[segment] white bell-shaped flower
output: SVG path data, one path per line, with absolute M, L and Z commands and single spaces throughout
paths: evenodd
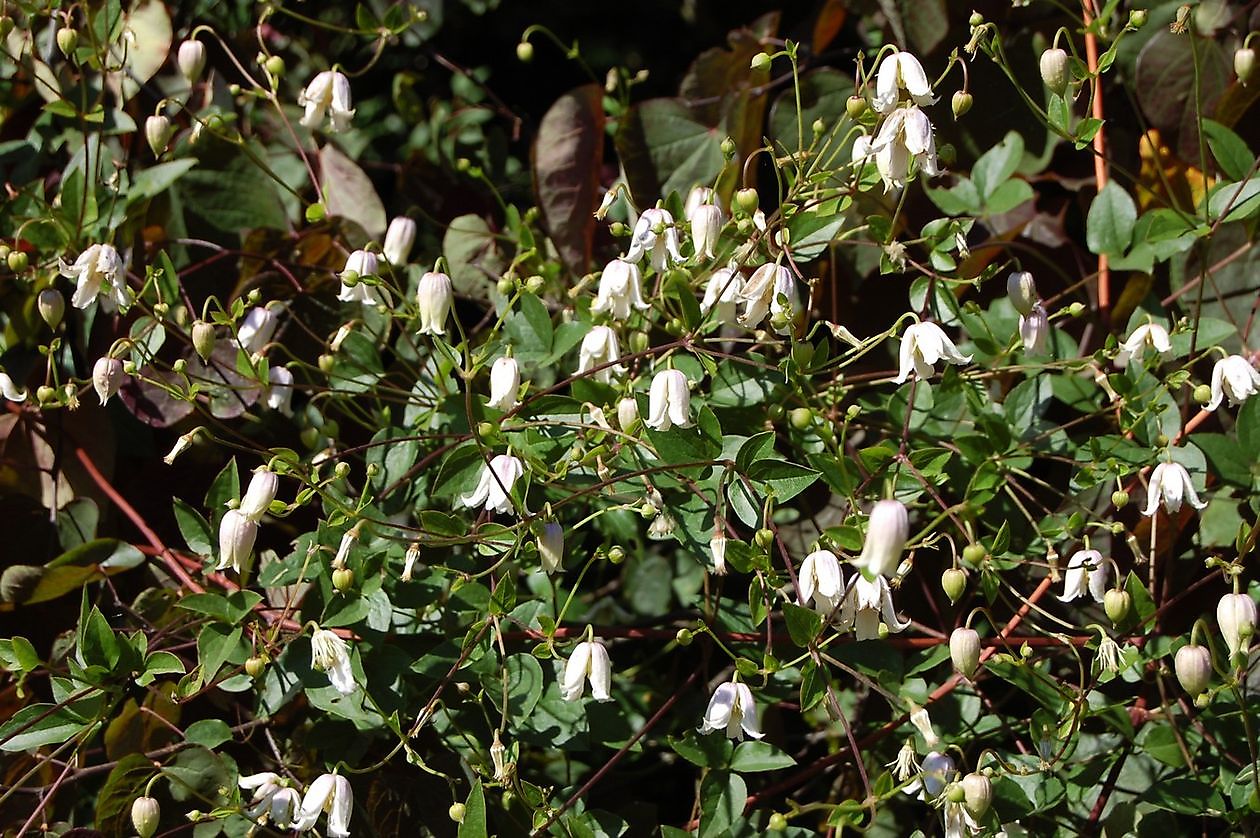
M 308 831 L 314 826 L 321 813 L 328 812 L 326 830 L 326 838 L 346 838 L 350 835 L 349 826 L 353 805 L 353 791 L 348 779 L 340 775 L 324 774 L 317 778 L 309 787 L 302 801 L 299 816 L 293 827 L 298 832 Z
M 124 264 L 117 250 L 110 244 L 93 244 L 82 252 L 72 265 L 59 259 L 59 270 L 62 275 L 76 280 L 76 289 L 71 299 L 72 306 L 85 310 L 94 300 L 100 299 L 102 309 L 108 314 L 116 308 L 126 311 L 135 299 L 127 285 Z
M 845 594 L 845 587 L 838 557 L 833 552 L 826 550 L 819 550 L 809 554 L 803 561 L 798 572 L 799 597 L 798 601 L 801 606 L 813 607 L 815 611 L 825 616 L 832 614 L 840 604 Z
M 723 213 L 719 207 L 711 203 L 706 203 L 700 205 L 688 212 L 687 216 L 690 226 L 695 256 L 713 260 L 716 255 L 716 247 L 724 220 Z
M 1039 300 L 1033 276 L 1030 272 L 1012 272 L 1007 279 L 1007 292 L 1008 298 L 1018 313 L 1024 316 L 1031 314 L 1033 307 Z
M 1121 350 L 1116 357 L 1116 363 L 1122 366 L 1132 359 L 1141 362 L 1148 348 L 1152 349 L 1161 356 L 1171 353 L 1171 345 L 1169 333 L 1163 326 L 1155 323 L 1148 322 L 1137 327 L 1121 345 Z
M 895 187 L 903 187 L 916 171 L 933 177 L 941 172 L 937 162 L 933 128 L 927 116 L 916 106 L 896 109 L 886 117 L 870 146 L 875 156 L 876 166 L 884 183 L 886 192 Z
M 769 313 L 772 317 L 785 312 L 796 305 L 796 284 L 790 268 L 769 262 L 757 268 L 737 293 L 737 300 L 745 305 L 744 311 L 738 318 L 739 324 L 748 328 L 756 328 Z M 776 332 L 785 333 L 790 329 L 790 325 Z
M 347 130 L 356 111 L 352 107 L 351 90 L 348 78 L 342 73 L 334 71 L 324 71 L 317 74 L 299 95 L 298 102 L 305 110 L 300 122 L 305 128 L 314 129 L 322 122 L 326 113 L 330 119 L 328 129 L 331 134 Z
M 519 366 L 514 357 L 504 356 L 497 359 L 492 366 L 490 376 L 490 395 L 488 406 L 505 412 L 514 409 L 518 403 L 518 397 L 521 381 Z
M 877 502 L 871 509 L 866 539 L 856 565 L 868 576 L 892 576 L 897 569 L 909 535 L 908 511 L 900 501 L 890 499 Z
M 258 530 L 258 523 L 248 517 L 238 509 L 229 509 L 224 514 L 219 525 L 219 560 L 215 570 L 221 571 L 230 568 L 240 575 L 243 568 L 248 566 L 248 560 L 253 549 Z
M 1050 329 L 1048 313 L 1040 301 L 1034 303 L 1028 315 L 1020 315 L 1018 324 L 1020 337 L 1025 351 L 1031 354 L 1041 354 L 1045 352 Z
M 666 431 L 675 426 L 682 428 L 690 427 L 692 423 L 690 413 L 690 391 L 686 377 L 680 370 L 670 370 L 659 371 L 652 380 L 649 397 L 649 415 L 645 422 L 648 427 L 658 431 Z
M 478 484 L 473 491 L 460 496 L 460 503 L 469 508 L 483 507 L 487 511 L 507 514 L 514 511 L 510 494 L 515 482 L 524 472 L 523 462 L 511 454 L 501 454 L 494 457 L 481 471 Z
M 546 573 L 551 574 L 562 569 L 564 553 L 564 531 L 562 525 L 555 521 L 545 522 L 542 532 L 537 539 L 537 547 L 543 569 Z
M 1161 502 L 1166 512 L 1173 513 L 1179 511 L 1184 501 L 1188 500 L 1195 509 L 1203 509 L 1207 504 L 1199 499 L 1188 472 L 1181 464 L 1174 462 L 1164 462 L 1155 466 L 1149 477 L 1147 491 L 1147 505 L 1142 511 L 1142 515 L 1153 516 Z
M 740 740 L 746 735 L 754 739 L 761 739 L 764 735 L 760 730 L 755 702 L 748 686 L 741 682 L 726 682 L 716 688 L 707 706 L 699 732 L 704 735 L 722 729 L 729 739 Z
M 294 378 L 292 372 L 287 368 L 282 366 L 269 368 L 269 383 L 264 395 L 266 404 L 269 409 L 288 415 L 291 411 Z
M 692 187 L 689 191 L 684 203 L 684 216 L 690 220 L 694 211 L 699 207 L 705 204 L 714 204 L 716 201 L 716 194 L 712 188 L 698 185 Z
M 684 262 L 679 250 L 679 239 L 672 215 L 666 210 L 659 208 L 649 208 L 643 212 L 633 230 L 631 246 L 624 259 L 631 262 L 639 262 L 645 253 L 650 254 L 651 263 L 654 269 L 659 272 L 668 264 L 679 264 Z
M 176 64 L 180 73 L 191 86 L 200 78 L 206 63 L 206 51 L 203 43 L 194 39 L 189 39 L 179 45 L 176 55 Z
M 582 697 L 585 683 L 589 681 L 593 698 L 602 702 L 610 701 L 611 667 L 609 655 L 603 644 L 598 641 L 583 642 L 578 643 L 566 664 L 561 689 L 562 698 L 566 701 L 574 701 Z
M 386 288 L 361 281 L 363 277 L 376 277 L 379 271 L 379 260 L 374 253 L 364 250 L 356 250 L 350 254 L 341 273 L 342 283 L 337 300 L 344 302 L 358 302 L 366 305 L 388 307 L 392 306 L 392 299 Z M 351 279 L 355 280 L 352 285 L 346 282 Z
M 450 277 L 442 272 L 431 271 L 424 274 L 419 281 L 417 289 L 417 303 L 420 325 L 419 334 L 446 335 L 444 324 L 450 312 L 453 300 L 453 287 Z
M 935 751 L 927 753 L 922 763 L 920 776 L 903 790 L 906 794 L 917 795 L 920 800 L 930 801 L 938 797 L 945 788 L 952 780 L 956 772 L 954 761 L 950 757 Z
M 19 388 L 12 378 L 6 373 L 0 371 L 0 392 L 6 400 L 18 403 L 23 402 L 28 398 L 28 391 L 24 388 Z
M 891 589 L 885 576 L 877 576 L 871 581 L 860 573 L 854 576 L 841 606 L 841 621 L 843 625 L 853 627 L 858 641 L 878 638 L 881 619 L 892 633 L 900 632 L 909 627 L 910 622 L 899 620 L 892 600 Z
M 902 336 L 899 352 L 899 375 L 892 381 L 899 384 L 914 376 L 916 380 L 928 380 L 934 372 L 934 365 L 941 360 L 957 365 L 969 363 L 973 356 L 961 354 L 957 347 L 937 324 L 929 321 L 919 321 L 908 326 Z
M 590 308 L 592 312 L 608 312 L 615 320 L 624 321 L 630 317 L 632 309 L 645 310 L 650 306 L 642 300 L 641 273 L 638 266 L 635 262 L 617 258 L 608 263 L 601 274 L 596 299 Z
M 1245 593 L 1231 593 L 1225 595 L 1219 600 L 1216 613 L 1219 627 L 1228 647 L 1231 658 L 1248 649 L 1256 628 L 1257 618 L 1257 605 L 1251 596 Z
M 1247 359 L 1239 355 L 1230 355 L 1217 361 L 1213 369 L 1211 384 L 1211 399 L 1205 407 L 1209 410 L 1217 410 L 1223 399 L 1228 398 L 1229 406 L 1236 406 L 1260 391 L 1260 374 Z
M 417 226 L 414 220 L 404 216 L 400 216 L 392 219 L 387 229 L 382 249 L 383 255 L 390 265 L 398 267 L 406 264 L 415 241 Z
M 724 324 L 736 324 L 736 309 L 743 283 L 743 276 L 737 268 L 729 266 L 714 271 L 708 279 L 700 306 L 701 312 L 706 313 L 716 306 L 717 310 L 716 320 Z
M 879 65 L 876 76 L 876 91 L 872 101 L 872 108 L 879 113 L 884 114 L 892 110 L 898 102 L 901 90 L 905 90 L 916 105 L 923 106 L 932 104 L 936 101 L 925 72 L 918 59 L 909 53 L 900 51 L 886 55 Z
M 1069 559 L 1064 579 L 1064 593 L 1058 598 L 1063 602 L 1070 602 L 1081 596 L 1088 594 L 1098 603 L 1102 603 L 1105 598 L 1110 575 L 1110 565 L 1105 562 L 1100 552 L 1092 549 L 1076 551 Z
M 250 308 L 237 327 L 237 341 L 242 350 L 251 356 L 262 352 L 275 334 L 279 323 L 277 312 L 272 305 Z
M 238 508 L 239 512 L 249 519 L 257 522 L 267 511 L 278 490 L 279 476 L 274 472 L 264 467 L 254 471 L 246 492 Z
M 297 816 L 301 805 L 301 797 L 297 790 L 289 786 L 286 780 L 272 771 L 239 777 L 238 784 L 241 788 L 254 791 L 246 814 L 255 820 L 266 822 L 279 829 L 287 829 Z
M 616 333 L 608 326 L 596 325 L 584 336 L 579 349 L 579 365 L 577 371 L 578 376 L 595 369 L 593 376 L 598 382 L 609 383 L 614 375 L 622 375 L 625 371 L 624 367 L 617 363 L 620 357 L 619 345 Z
M 333 632 L 325 629 L 316 629 L 311 637 L 312 668 L 326 673 L 332 686 L 343 695 L 349 695 L 356 691 L 356 687 L 349 655 L 349 647 L 346 641 Z

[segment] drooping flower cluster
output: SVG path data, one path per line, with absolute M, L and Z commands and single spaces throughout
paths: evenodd
M 871 99 L 871 107 L 883 118 L 874 136 L 862 135 L 855 141 L 852 153 L 854 165 L 860 165 L 872 158 L 887 191 L 902 187 L 918 172 L 931 176 L 939 174 L 934 133 L 931 122 L 921 108 L 936 102 L 931 86 L 919 61 L 909 53 L 899 51 L 890 53 L 883 58 L 876 74 L 875 92 Z

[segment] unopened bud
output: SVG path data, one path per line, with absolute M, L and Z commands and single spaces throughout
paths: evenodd
M 774 532 L 768 528 L 760 528 L 754 535 L 754 541 L 762 550 L 768 550 L 774 542 Z
M 850 119 L 857 120 L 868 110 L 868 104 L 865 98 L 859 95 L 851 95 L 846 101 L 846 113 Z
M 772 60 L 769 55 L 763 52 L 758 52 L 752 59 L 750 63 L 750 69 L 758 71 L 762 71 L 768 69 Z
M 744 188 L 737 191 L 735 198 L 738 207 L 745 212 L 750 214 L 756 211 L 759 205 L 759 196 L 755 188 Z
M 147 118 L 144 127 L 146 140 L 154 155 L 159 156 L 166 150 L 174 130 L 171 120 L 163 115 L 152 115 Z
M 972 772 L 967 775 L 961 780 L 960 784 L 964 792 L 964 805 L 974 819 L 979 820 L 985 815 L 990 807 L 992 799 L 992 788 L 990 779 L 982 773 Z
M 974 567 L 980 565 L 986 557 L 987 552 L 983 545 L 978 543 L 967 544 L 962 553 L 962 558 L 965 563 Z
M 271 78 L 277 79 L 282 78 L 286 71 L 286 66 L 284 60 L 280 56 L 272 55 L 265 60 L 264 64 L 264 68 Z
M 333 571 L 332 576 L 332 582 L 333 586 L 337 591 L 342 592 L 350 590 L 353 586 L 355 579 L 354 573 L 352 569 L 346 567 L 342 567 Z
M 12 250 L 7 256 L 6 262 L 10 270 L 15 273 L 22 273 L 29 267 L 29 257 L 24 251 L 18 250 Z
M 37 300 L 37 307 L 41 316 L 50 328 L 55 329 L 61 322 L 64 315 L 65 305 L 63 294 L 53 288 L 46 288 L 39 293 Z
M 317 223 L 323 220 L 326 216 L 326 210 L 323 204 L 318 202 L 310 204 L 306 207 L 304 212 L 305 218 L 308 223 Z
M 516 54 L 519 60 L 524 63 L 530 63 L 534 56 L 534 47 L 529 41 L 520 41 L 516 47 Z
M 964 571 L 958 568 L 949 568 L 941 574 L 941 587 L 952 604 L 956 604 L 961 597 L 965 589 L 967 579 Z
M 969 17 L 969 25 L 972 27 L 976 27 L 982 25 L 985 21 L 983 15 L 977 11 L 972 11 Z
M 952 632 L 949 641 L 951 659 L 956 670 L 967 678 L 971 678 L 978 671 L 981 648 L 979 635 L 974 629 L 959 627 Z
M 1231 659 L 1247 651 L 1257 623 L 1257 605 L 1248 593 L 1231 593 L 1223 596 L 1217 606 L 1217 622 L 1228 647 Z
M 196 320 L 191 327 L 191 338 L 194 349 L 202 360 L 207 360 L 214 350 L 216 339 L 214 326 L 208 322 L 201 320 Z
M 1032 312 L 1035 305 L 1039 299 L 1032 274 L 1026 271 L 1017 271 L 1010 274 L 1007 279 L 1007 296 L 1014 308 L 1022 315 L 1026 317 Z
M 69 27 L 61 27 L 56 34 L 56 42 L 61 52 L 66 58 L 70 58 L 77 48 L 78 38 L 77 31 Z
M 1113 625 L 1117 625 L 1124 621 L 1131 609 L 1132 597 L 1128 592 L 1122 589 L 1117 588 L 1108 590 L 1104 597 L 1104 610 Z
M 734 156 L 737 150 L 735 141 L 729 136 L 724 139 L 720 145 L 720 149 L 724 157 L 728 159 Z
M 1129 493 L 1123 490 L 1118 490 L 1113 492 L 1111 498 L 1112 504 L 1118 509 L 1122 508 L 1128 504 L 1130 498 Z
M 204 44 L 194 39 L 185 41 L 178 47 L 176 62 L 180 73 L 191 86 L 200 78 L 206 63 L 206 53 Z
M 1146 24 L 1148 17 L 1148 12 L 1144 9 L 1131 10 L 1128 23 L 1129 27 L 1136 29 L 1142 28 Z
M 459 802 L 455 802 L 448 808 L 448 815 L 451 820 L 457 823 L 463 823 L 466 812 L 465 804 Z
M 969 92 L 963 91 L 958 91 L 953 94 L 951 101 L 951 106 L 953 114 L 956 120 L 964 115 L 972 108 L 973 102 L 973 97 Z
M 615 564 L 619 564 L 624 561 L 625 555 L 624 549 L 619 546 L 613 546 L 608 552 L 608 558 L 611 563 Z
M 1189 695 L 1197 696 L 1205 691 L 1212 678 L 1212 667 L 1211 654 L 1206 647 L 1195 644 L 1187 644 L 1179 649 L 1174 658 L 1174 669 L 1179 682 Z
M 251 656 L 246 661 L 244 665 L 245 672 L 252 678 L 256 679 L 262 675 L 266 667 L 266 662 L 261 656 Z
M 1198 384 L 1193 391 L 1193 398 L 1195 402 L 1201 405 L 1206 405 L 1211 401 L 1212 397 L 1211 387 L 1206 384 Z
M 1039 68 L 1042 79 L 1047 88 L 1062 97 L 1066 97 L 1070 80 L 1069 57 L 1062 48 L 1053 47 L 1044 51 L 1039 60 Z
M 156 799 L 145 796 L 134 799 L 131 810 L 131 817 L 134 828 L 140 838 L 151 838 L 156 831 L 160 818 L 160 805 Z
M 675 639 L 679 646 L 688 646 L 694 641 L 694 634 L 692 630 L 686 628 L 682 628 L 677 631 Z

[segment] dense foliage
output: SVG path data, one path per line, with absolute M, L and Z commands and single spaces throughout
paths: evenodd
M 497 4 L 497 0 L 169 5 L 157 0 L 46 4 L 12 0 L 0 18 L 0 326 L 0 517 L 6 532 L 0 588 L 0 822 L 8 834 L 169 834 L 486 835 L 791 834 L 1086 835 L 1253 834 L 1260 822 L 1255 548 L 1260 427 L 1257 323 L 1260 199 L 1253 2 L 824 0 L 811 4 Z

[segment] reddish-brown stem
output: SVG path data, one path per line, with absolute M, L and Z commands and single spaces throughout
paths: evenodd
M 1101 76 L 1098 72 L 1099 60 L 1097 38 L 1089 29 L 1094 19 L 1093 0 L 1082 0 L 1083 20 L 1085 31 L 1085 46 L 1088 69 L 1092 79 L 1092 116 L 1100 122 L 1104 120 L 1104 111 Z M 1097 296 L 1100 315 L 1105 323 L 1110 315 L 1111 297 L 1109 284 L 1110 276 L 1107 256 L 1101 253 L 1098 257 L 1098 277 Z M 1105 135 L 1104 126 L 1100 125 L 1093 139 L 1095 176 L 1097 191 L 1101 192 L 1107 182 L 1107 171 Z

